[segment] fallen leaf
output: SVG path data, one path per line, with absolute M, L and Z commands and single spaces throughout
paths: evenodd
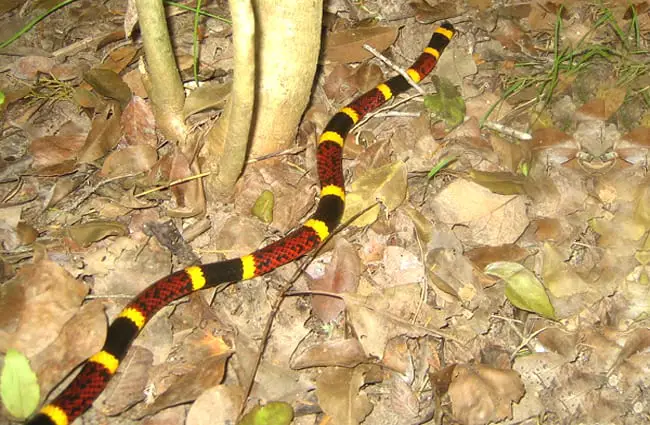
M 503 279 L 506 283 L 505 294 L 508 299 L 514 306 L 523 310 L 534 312 L 544 317 L 551 319 L 555 319 L 555 311 L 542 284 L 538 280 L 533 273 L 520 264 L 511 262 L 494 262 L 485 267 L 485 273 Z
M 155 150 L 158 146 L 155 118 L 151 107 L 149 103 L 143 99 L 137 96 L 133 96 L 123 112 L 121 118 L 121 125 L 123 132 L 123 137 L 128 145 L 146 145 Z
M 356 292 L 357 287 L 361 271 L 360 260 L 355 248 L 344 238 L 337 238 L 334 245 L 334 249 L 331 263 L 326 267 L 325 274 L 319 279 L 313 280 L 310 284 L 310 289 L 316 291 L 322 291 L 334 293 L 339 293 L 348 292 L 352 293 Z M 345 304 L 343 300 L 331 296 L 319 295 L 312 295 L 312 308 L 315 315 L 323 322 L 328 322 L 337 318 L 340 313 L 344 310 Z
M 550 243 L 545 243 L 543 251 L 543 263 L 542 276 L 545 285 L 553 296 L 559 298 L 568 297 L 589 291 L 589 286 L 570 266 L 555 248 Z
M 452 412 L 455 418 L 466 425 L 480 425 L 500 421 L 507 418 L 512 418 L 512 403 L 520 400 L 525 395 L 525 388 L 519 374 L 512 370 L 498 369 L 482 364 L 475 365 L 458 365 L 454 368 L 453 375 L 448 391 L 451 401 Z
M 406 196 L 407 182 L 407 168 L 403 162 L 398 161 L 367 172 L 353 181 L 346 196 L 346 203 L 342 221 L 346 222 L 354 216 L 370 207 L 370 209 L 354 220 L 350 225 L 360 227 L 372 224 L 377 219 L 379 212 L 379 206 L 372 206 L 379 200 L 388 211 L 392 211 L 402 204 Z
M 299 369 L 322 366 L 331 366 L 354 367 L 368 360 L 358 340 L 354 338 L 349 338 L 338 340 L 329 340 L 322 343 L 311 346 L 298 354 L 294 354 L 291 359 L 290 367 L 293 369 Z
M 365 393 L 361 388 L 364 384 L 364 377 L 365 373 L 364 368 L 358 367 L 353 369 L 336 367 L 325 368 L 318 378 L 316 384 L 316 393 L 320 406 L 326 414 L 332 417 L 334 423 L 352 425 L 361 423 L 372 410 L 373 406 Z
M 11 415 L 18 419 L 23 420 L 31 415 L 39 404 L 40 394 L 38 383 L 36 375 L 30 366 L 28 359 L 23 354 L 16 350 L 10 348 L 5 355 L 2 370 L 0 373 L 0 396 L 3 405 Z
M 99 94 L 108 98 L 117 100 L 122 108 L 126 107 L 130 100 L 132 95 L 129 87 L 120 77 L 115 71 L 107 69 L 98 68 L 94 68 L 84 74 L 84 80 L 92 86 Z
M 105 155 L 116 146 L 121 135 L 120 121 L 121 111 L 120 106 L 114 103 L 106 104 L 104 109 L 98 112 L 94 117 L 92 122 L 91 129 L 88 134 L 84 145 L 79 152 L 78 161 L 82 163 L 91 163 Z
M 324 63 L 343 63 L 360 62 L 372 57 L 371 53 L 363 48 L 363 44 L 370 45 L 380 52 L 392 45 L 396 39 L 398 34 L 398 27 L 386 27 L 376 26 L 374 27 L 360 27 L 327 34 L 325 38 L 323 49 L 323 53 L 319 62 Z
M 67 227 L 66 231 L 69 237 L 79 245 L 86 246 L 110 236 L 124 236 L 128 234 L 128 228 L 124 225 L 115 221 L 107 221 L 100 220 L 79 224 L 77 224 Z
M 524 197 L 511 195 L 498 195 L 475 183 L 460 179 L 453 182 L 435 196 L 432 202 L 432 208 L 437 218 L 445 224 L 455 226 L 454 233 L 468 246 L 487 245 L 496 246 L 515 242 L 527 227 L 529 223 L 526 213 L 527 207 Z

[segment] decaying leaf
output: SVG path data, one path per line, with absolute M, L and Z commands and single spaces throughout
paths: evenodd
M 316 383 L 316 393 L 320 406 L 326 414 L 332 417 L 335 423 L 352 425 L 361 423 L 372 410 L 373 406 L 365 393 L 361 388 L 364 383 L 364 379 L 365 371 L 361 366 L 353 369 L 336 367 L 331 367 L 323 370 Z
M 111 153 L 105 160 L 100 173 L 107 178 L 115 178 L 125 176 L 133 176 L 148 171 L 153 167 L 157 160 L 157 153 L 155 149 L 146 145 L 138 145 L 134 146 L 129 146 L 123 149 L 117 150 Z
M 121 124 L 123 131 L 123 137 L 128 145 L 146 145 L 154 149 L 157 148 L 158 142 L 156 132 L 156 126 L 155 119 L 152 108 L 148 102 L 138 96 L 134 96 L 124 110 L 121 119 Z
M 345 211 L 341 222 L 346 222 L 352 217 L 370 207 L 378 201 L 382 203 L 388 211 L 393 211 L 405 200 L 407 185 L 407 168 L 403 162 L 398 161 L 367 172 L 366 174 L 356 179 L 350 186 L 346 199 Z M 377 218 L 380 210 L 378 204 L 355 219 L 350 225 L 360 227 L 372 224 Z
M 564 258 L 560 254 L 551 244 L 547 243 L 544 246 L 544 262 L 542 274 L 545 285 L 553 296 L 558 298 L 567 297 L 586 292 L 590 289 L 585 281 L 566 263 Z
M 365 297 L 354 294 L 343 294 L 350 322 L 356 333 L 366 355 L 382 359 L 389 340 L 395 337 L 405 335 L 412 337 L 427 335 L 441 335 L 438 329 L 446 324 L 441 312 L 426 305 L 420 306 L 420 315 L 414 318 L 415 314 L 418 310 L 421 287 L 417 284 L 395 286 L 376 294 Z
M 482 425 L 512 417 L 512 403 L 517 402 L 522 398 L 525 392 L 525 388 L 518 373 L 512 370 L 497 369 L 486 365 L 479 364 L 470 366 L 458 365 L 454 368 L 453 375 L 448 391 L 451 399 L 453 416 L 465 425 Z
M 109 103 L 103 110 L 98 112 L 93 119 L 91 129 L 86 138 L 84 146 L 82 147 L 78 157 L 79 162 L 84 163 L 90 163 L 104 156 L 117 145 L 121 134 L 121 107 L 116 103 Z
M 529 220 L 526 215 L 525 199 L 521 196 L 507 195 L 498 195 L 475 183 L 460 179 L 453 182 L 435 196 L 432 202 L 432 206 L 437 216 L 442 222 L 452 225 L 461 225 L 453 229 L 456 234 L 467 246 L 481 245 L 501 245 L 507 243 L 514 243 L 529 224 Z
M 334 251 L 331 262 L 327 267 L 325 273 L 321 278 L 313 280 L 310 285 L 310 288 L 315 291 L 322 291 L 334 293 L 356 292 L 357 287 L 361 270 L 359 258 L 355 248 L 343 238 L 337 238 L 334 247 Z M 328 322 L 334 320 L 345 309 L 345 304 L 343 300 L 334 297 L 323 295 L 312 295 L 312 308 L 315 315 L 324 322 Z
M 86 246 L 110 236 L 124 236 L 128 234 L 128 228 L 123 224 L 113 221 L 94 221 L 86 223 L 73 225 L 67 228 L 66 231 L 70 238 L 74 240 L 78 244 L 82 246 Z
M 363 44 L 367 44 L 372 46 L 380 52 L 392 45 L 397 37 L 398 31 L 398 27 L 384 27 L 376 26 L 374 27 L 360 27 L 341 31 L 329 34 L 325 39 L 323 54 L 321 60 L 326 63 L 343 63 L 360 62 L 370 58 L 372 54 L 363 48 Z
M 305 350 L 293 356 L 291 360 L 291 365 L 292 369 L 298 369 L 321 366 L 330 366 L 353 367 L 363 362 L 369 360 L 358 340 L 353 338 L 338 340 L 329 340 L 319 344 L 309 347 Z

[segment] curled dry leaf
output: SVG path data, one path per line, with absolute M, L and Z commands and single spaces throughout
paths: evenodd
M 171 189 L 175 199 L 177 207 L 168 210 L 168 214 L 173 217 L 192 217 L 202 212 L 205 206 L 205 201 L 201 179 L 192 179 L 186 182 L 172 186 Z M 169 177 L 171 181 L 183 179 L 193 175 L 193 168 L 184 155 L 178 149 L 171 155 L 171 164 Z
M 325 63 L 345 63 L 360 62 L 372 57 L 371 53 L 363 48 L 364 43 L 370 45 L 379 51 L 383 51 L 394 43 L 397 37 L 398 31 L 398 27 L 360 27 L 331 33 L 326 36 L 321 61 Z
M 346 292 L 355 293 L 359 282 L 359 278 L 361 271 L 360 260 L 355 247 L 342 237 L 336 239 L 331 263 L 328 265 L 322 278 L 313 280 L 310 285 L 311 290 L 338 293 L 342 293 Z M 312 308 L 315 315 L 324 322 L 328 322 L 334 320 L 345 309 L 345 304 L 343 300 L 331 296 L 321 295 L 312 295 Z
M 370 207 L 371 208 L 353 221 L 350 225 L 360 227 L 369 225 L 376 221 L 380 209 L 378 205 L 372 206 L 379 200 L 388 211 L 393 211 L 403 202 L 406 196 L 407 184 L 407 168 L 403 162 L 399 161 L 379 168 L 370 170 L 365 174 L 356 179 L 350 186 L 346 199 L 345 209 L 342 220 L 343 223 Z
M 517 402 L 524 396 L 525 390 L 522 380 L 518 373 L 512 370 L 497 369 L 485 365 L 479 364 L 474 366 L 457 365 L 454 370 L 452 379 L 448 390 L 452 405 L 452 411 L 455 418 L 466 425 L 482 425 L 512 417 L 512 402 Z

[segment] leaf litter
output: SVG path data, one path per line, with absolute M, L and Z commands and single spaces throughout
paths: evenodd
M 650 24 L 642 2 L 634 6 L 553 2 L 494 7 L 479 1 L 462 10 L 454 3 L 405 5 L 383 0 L 366 7 L 344 6 L 352 19 L 334 18 L 326 38 L 321 79 L 298 136 L 307 157 L 289 155 L 249 166 L 231 201 L 218 206 L 200 184 L 193 154 L 161 140 L 138 66 L 139 40 L 121 46 L 123 6 L 101 3 L 84 10 L 74 4 L 51 15 L 46 26 L 17 40 L 14 56 L 2 55 L 3 141 L 0 147 L 2 230 L 2 285 L 0 289 L 0 352 L 7 358 L 15 349 L 27 356 L 44 396 L 103 342 L 107 316 L 112 319 L 132 295 L 156 279 L 185 265 L 174 241 L 147 231 L 147 225 L 172 218 L 176 233 L 206 262 L 243 254 L 297 226 L 313 207 L 316 188 L 313 139 L 335 109 L 394 72 L 369 57 L 362 44 L 371 44 L 402 67 L 417 56 L 431 29 L 406 18 L 429 22 L 451 17 L 460 29 L 435 72 L 442 83 L 424 83 L 425 90 L 439 95 L 392 106 L 360 126 L 346 141 L 345 166 L 349 173 L 346 219 L 361 214 L 338 234 L 293 285 L 298 292 L 320 291 L 310 297 L 288 297 L 277 315 L 251 395 L 256 402 L 289 401 L 264 406 L 280 419 L 316 414 L 333 423 L 596 423 L 643 423 L 650 410 L 644 395 L 649 373 L 647 317 L 650 310 L 650 194 L 646 169 L 650 139 L 645 45 L 637 43 Z M 289 280 L 302 265 L 293 264 L 262 279 L 190 297 L 167 308 L 148 325 L 96 407 L 96 415 L 116 423 L 150 414 L 162 421 L 185 413 L 167 407 L 194 401 L 187 423 L 235 421 L 259 349 L 261 333 L 281 282 Z M 187 121 L 201 130 L 228 96 L 228 84 L 215 77 L 215 97 L 195 89 L 186 110 Z M 227 30 L 217 28 L 203 37 L 202 69 L 214 71 L 214 62 L 230 73 Z M 189 70 L 193 16 L 182 12 L 174 16 L 179 63 Z M 50 53 L 71 43 L 63 34 L 85 37 L 91 43 L 63 55 Z M 3 9 L 2 23 L 23 21 L 16 2 Z M 231 406 L 217 420 L 213 405 Z M 380 26 L 361 18 L 388 18 Z M 469 25 L 462 15 L 479 11 Z M 267 413 L 252 410 L 253 423 Z

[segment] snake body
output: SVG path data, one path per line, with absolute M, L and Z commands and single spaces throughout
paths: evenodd
M 371 111 L 375 110 L 396 95 L 408 90 L 410 85 L 404 76 L 398 75 L 378 85 L 338 111 L 327 124 L 319 139 L 317 149 L 317 169 L 321 187 L 320 198 L 316 211 L 303 225 L 283 238 L 248 255 L 234 259 L 202 265 L 188 267 L 158 280 L 140 293 L 125 307 L 109 327 L 105 343 L 102 349 L 88 359 L 75 379 L 53 400 L 42 408 L 27 424 L 32 425 L 68 425 L 87 410 L 104 389 L 125 356 L 132 342 L 151 317 L 160 309 L 176 299 L 202 289 L 214 287 L 222 283 L 246 280 L 263 275 L 304 255 L 314 249 L 330 235 L 339 224 L 344 210 L 345 195 L 342 156 L 344 140 L 355 124 Z M 406 72 L 414 83 L 418 83 L 434 69 L 440 56 L 454 34 L 453 25 L 444 22 L 434 33 L 428 45 L 416 61 Z

